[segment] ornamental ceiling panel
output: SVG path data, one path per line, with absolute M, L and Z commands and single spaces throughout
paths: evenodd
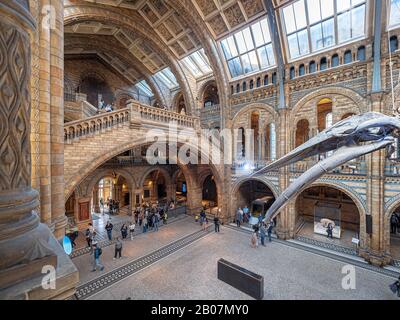
M 266 13 L 263 2 L 263 0 L 191 0 L 205 22 L 209 30 L 216 40 L 225 36 L 229 33 L 234 31 L 253 21 Z

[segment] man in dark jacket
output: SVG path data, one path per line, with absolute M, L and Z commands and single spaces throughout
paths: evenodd
M 272 240 L 272 238 L 271 237 L 274 225 L 274 224 L 273 220 L 271 220 L 268 225 L 267 229 L 268 239 L 269 237 L 269 242 L 273 241 Z
M 104 270 L 104 266 L 101 264 L 100 257 L 102 253 L 102 250 L 97 243 L 95 244 L 94 245 L 94 253 L 93 268 L 92 272 L 94 272 L 97 270 L 97 266 L 102 272 Z
M 396 234 L 396 232 L 398 221 L 397 217 L 395 213 L 394 212 L 391 216 L 390 222 L 391 232 L 392 234 Z
M 220 222 L 218 217 L 216 216 L 215 215 L 214 220 L 215 232 L 220 232 Z
M 109 221 L 108 221 L 105 227 L 105 228 L 107 232 L 108 239 L 111 241 L 112 240 L 112 236 L 113 224 Z

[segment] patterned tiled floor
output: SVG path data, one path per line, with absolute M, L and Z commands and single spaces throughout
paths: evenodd
M 118 283 L 107 286 L 107 290 L 97 291 L 88 299 L 114 299 L 121 300 L 128 299 L 189 299 L 193 300 L 202 299 L 222 300 L 227 299 L 250 299 L 248 296 L 217 279 L 217 260 L 222 258 L 237 264 L 264 277 L 264 299 L 270 300 L 279 299 L 343 299 L 347 300 L 358 299 L 398 299 L 390 291 L 388 285 L 394 282 L 396 274 L 383 273 L 369 268 L 367 264 L 357 264 L 356 260 L 336 259 L 329 256 L 302 249 L 300 245 L 290 244 L 276 240 L 266 246 L 254 249 L 250 247 L 250 235 L 246 232 L 239 232 L 233 228 L 222 227 L 220 233 L 211 232 L 208 236 L 200 239 L 164 258 Z M 343 267 L 350 263 L 354 266 L 356 288 L 352 290 L 345 290 L 342 286 L 344 276 Z

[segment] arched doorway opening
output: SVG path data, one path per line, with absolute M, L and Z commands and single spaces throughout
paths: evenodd
M 97 108 L 99 105 L 99 103 L 102 99 L 104 102 L 104 106 L 108 105 L 113 103 L 115 99 L 114 95 L 108 84 L 103 80 L 96 77 L 92 75 L 89 75 L 81 80 L 79 87 L 79 92 L 87 95 L 87 101 L 91 104 Z
M 157 202 L 160 203 L 167 203 L 167 182 L 166 178 L 161 170 L 156 169 L 148 173 L 143 182 L 143 188 L 142 201 L 152 204 Z
M 132 201 L 130 188 L 126 178 L 121 175 L 114 173 L 111 175 L 107 175 L 101 178 L 94 186 L 92 191 L 93 195 L 91 209 L 92 207 L 92 213 L 105 213 L 111 215 L 128 214 L 130 210 L 131 202 Z
M 175 201 L 177 206 L 182 206 L 186 205 L 187 199 L 187 184 L 186 179 L 182 171 L 180 171 L 177 176 L 176 179 L 175 184 L 176 182 L 176 201 Z
M 187 114 L 187 110 L 183 93 L 180 93 L 176 101 L 177 101 L 176 105 L 176 109 L 178 113 L 183 114 Z
M 218 89 L 215 83 L 213 82 L 211 83 L 210 83 L 205 87 L 203 95 L 203 107 L 210 107 L 214 105 L 218 105 L 219 103 Z
M 255 160 L 259 160 L 259 152 L 260 148 L 259 143 L 261 142 L 259 138 L 259 125 L 260 117 L 259 112 L 252 112 L 251 115 L 251 127 L 253 134 L 254 140 L 253 144 L 254 152 L 254 158 Z
M 400 204 L 398 204 L 396 208 L 389 214 L 388 221 L 390 237 L 389 238 L 389 244 L 388 242 L 390 254 L 394 260 L 398 261 L 400 264 Z
M 209 209 L 211 213 L 212 212 L 214 208 L 218 208 L 218 196 L 217 187 L 215 181 L 215 177 L 211 174 L 205 178 L 205 179 L 202 186 L 202 204 L 204 208 Z
M 328 242 L 348 247 L 355 248 L 357 244 L 354 244 L 353 239 L 360 239 L 360 215 L 359 210 L 356 204 L 347 194 L 336 188 L 325 186 L 313 186 L 305 190 L 297 197 L 295 205 L 295 218 L 296 234 L 301 236 L 319 241 Z M 333 227 L 333 239 L 327 237 L 327 226 L 331 223 Z
M 295 143 L 295 147 L 297 147 L 301 145 L 306 142 L 309 138 L 309 133 L 310 129 L 309 128 L 309 124 L 308 120 L 304 119 L 303 119 L 299 121 L 298 121 L 296 126 Z
M 242 182 L 236 189 L 238 191 L 234 191 L 233 206 L 231 210 L 231 216 L 232 222 L 236 217 L 236 213 L 239 207 L 245 212 L 248 211 L 247 219 L 245 217 L 245 223 L 250 215 L 255 217 L 264 216 L 266 212 L 275 200 L 275 195 L 269 186 L 265 183 L 259 180 L 255 179 L 250 179 Z M 275 225 L 277 224 L 277 220 L 275 217 Z
M 328 128 L 332 125 L 332 108 L 333 104 L 331 99 L 327 98 L 323 98 L 325 99 L 320 100 L 317 105 L 317 114 L 318 128 L 318 132 L 322 132 L 324 130 Z

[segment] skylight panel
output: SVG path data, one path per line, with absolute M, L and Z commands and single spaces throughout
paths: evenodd
M 221 41 L 221 47 L 224 53 L 230 73 L 232 78 L 245 74 L 257 71 L 274 65 L 275 61 L 269 28 L 267 18 L 258 21 L 238 32 Z
M 390 11 L 389 18 L 389 26 L 395 26 L 400 24 L 400 0 L 391 0 L 390 2 L 389 13 Z
M 312 52 L 316 52 L 363 36 L 365 35 L 365 0 L 299 0 L 281 9 L 287 38 L 287 45 L 289 50 L 290 58 L 294 59 Z M 400 0 L 394 0 L 399 2 L 400 5 Z
M 171 89 L 179 85 L 175 77 L 171 71 L 169 67 L 166 68 L 160 71 L 155 74 L 156 79 L 157 79 L 163 82 L 167 87 Z
M 144 80 L 141 81 L 135 85 L 139 90 L 143 92 L 146 96 L 151 97 L 154 95 L 151 89 L 148 85 L 146 81 Z

